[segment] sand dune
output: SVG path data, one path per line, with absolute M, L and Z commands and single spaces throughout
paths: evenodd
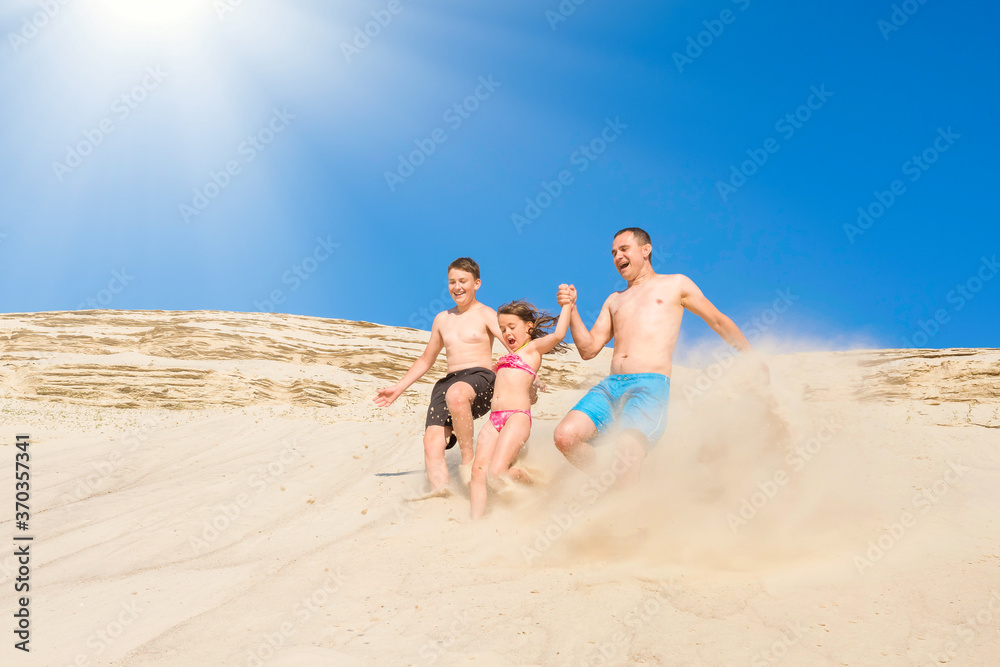
M 577 398 L 608 369 L 608 354 L 584 363 L 574 353 L 546 358 L 541 377 L 551 388 L 538 402 L 527 464 L 547 482 L 496 500 L 486 521 L 471 524 L 465 494 L 418 503 L 402 502 L 423 485 L 420 437 L 430 384 L 445 371 L 443 362 L 388 410 L 372 405 L 374 391 L 399 377 L 424 347 L 426 332 L 354 322 L 269 314 L 93 311 L 0 315 L 0 477 L 12 480 L 15 432 L 32 434 L 31 654 L 4 649 L 20 665 L 660 664 L 671 665 L 997 665 L 1000 650 L 1000 350 L 890 350 L 802 353 L 771 356 L 772 389 L 764 393 L 745 383 L 739 363 L 720 363 L 710 354 L 674 371 L 669 429 L 649 458 L 639 493 L 619 494 L 569 468 L 552 446 L 552 429 Z M 0 557 L 1 613 L 13 614 L 16 561 Z M 16 533 L 10 509 L 0 519 L 6 533 Z

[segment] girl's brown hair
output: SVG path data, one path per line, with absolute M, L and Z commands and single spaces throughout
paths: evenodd
M 525 322 L 533 325 L 529 335 L 532 340 L 542 337 L 551 333 L 552 328 L 557 322 L 558 318 L 544 313 L 522 298 L 502 305 L 497 310 L 498 316 L 504 314 L 513 315 Z M 554 346 L 553 351 L 560 353 L 564 352 L 569 348 L 563 341 Z

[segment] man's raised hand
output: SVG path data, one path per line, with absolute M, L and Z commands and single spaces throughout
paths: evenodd
M 557 295 L 557 302 L 560 306 L 571 305 L 575 304 L 576 300 L 576 293 L 575 286 L 566 284 L 560 284 Z

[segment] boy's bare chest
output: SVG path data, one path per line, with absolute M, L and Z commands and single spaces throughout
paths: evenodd
M 489 333 L 481 318 L 462 320 L 460 315 L 455 317 L 447 319 L 442 327 L 442 337 L 446 347 L 485 344 L 489 343 Z

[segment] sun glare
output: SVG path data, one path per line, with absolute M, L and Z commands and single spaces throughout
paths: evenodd
M 200 16 L 212 11 L 211 4 L 203 0 L 94 0 L 93 6 L 104 18 L 125 28 L 158 29 L 178 27 Z

